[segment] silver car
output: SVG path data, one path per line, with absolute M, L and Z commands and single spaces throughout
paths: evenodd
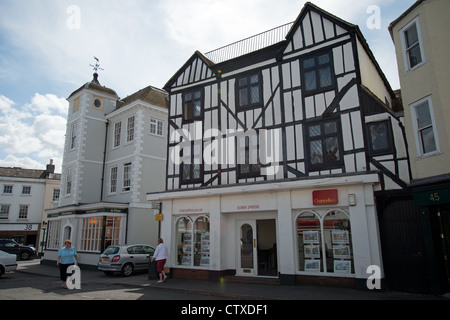
M 15 271 L 17 267 L 17 256 L 14 254 L 10 254 L 6 252 L 2 251 L 0 251 L 0 278 L 4 273 L 8 272 Z
M 102 271 L 106 274 L 111 274 L 115 272 L 119 272 L 124 276 L 129 276 L 138 270 L 148 270 L 150 259 L 155 250 L 154 247 L 146 244 L 133 244 L 135 245 L 117 246 L 110 246 L 100 255 L 98 266 L 98 270 Z

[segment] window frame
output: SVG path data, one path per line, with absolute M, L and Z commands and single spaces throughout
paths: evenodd
M 77 139 L 78 123 L 73 123 L 71 126 L 71 134 L 70 147 L 70 151 L 75 150 L 77 146 Z
M 309 171 L 324 170 L 336 169 L 341 168 L 344 164 L 344 158 L 343 154 L 344 150 L 342 138 L 342 130 L 340 118 L 330 118 L 330 119 L 306 123 L 304 126 L 305 130 L 304 134 L 305 140 L 305 146 L 307 158 L 305 162 L 308 164 Z M 311 141 L 315 141 L 319 139 L 315 137 L 311 138 L 309 129 L 309 127 L 320 125 L 321 130 L 320 139 L 322 142 L 322 151 L 323 159 L 322 163 L 318 164 L 313 164 L 311 161 Z M 327 160 L 325 156 L 326 154 L 326 146 L 324 142 L 327 138 L 331 138 L 332 137 L 337 137 L 340 159 L 337 161 L 331 162 Z M 324 128 L 325 124 L 332 122 L 336 123 L 336 133 L 330 134 L 326 134 Z
M 127 118 L 127 134 L 126 143 L 130 143 L 134 141 L 135 129 L 135 117 L 134 115 Z
M 237 139 L 245 139 L 245 151 L 244 149 L 245 157 L 245 161 L 249 163 L 243 164 L 238 161 L 237 168 L 237 175 L 238 179 L 256 178 L 261 176 L 261 164 L 259 160 L 260 145 L 259 144 L 259 135 L 255 136 L 244 136 Z M 250 146 L 251 142 L 254 143 L 255 141 L 251 141 L 251 139 L 256 139 L 256 153 L 252 155 L 250 151 L 255 151 Z M 238 140 L 237 145 L 236 143 L 236 148 L 242 148 L 241 145 L 242 142 Z M 257 157 L 256 158 L 257 163 L 250 163 L 250 162 L 253 157 Z M 243 172 L 243 166 L 248 166 L 248 172 Z M 241 151 L 237 150 L 235 154 L 239 156 Z
M 31 195 L 31 191 L 32 187 L 31 185 L 22 185 L 22 191 L 21 195 L 25 195 L 27 196 Z
M 114 123 L 113 130 L 113 148 L 117 148 L 120 147 L 121 143 L 121 126 L 122 122 L 121 121 L 117 121 L 119 122 Z
M 177 217 L 175 224 L 174 223 L 175 233 L 174 231 L 176 241 L 175 242 L 177 246 L 176 250 L 173 250 L 177 267 L 198 268 L 209 268 L 211 263 L 210 258 L 210 245 L 211 223 L 210 217 L 207 215 L 199 215 L 197 216 L 183 216 Z M 207 231 L 203 233 L 196 232 L 199 230 L 197 224 L 203 218 L 203 222 L 208 224 Z M 179 224 L 184 219 L 186 225 L 183 233 L 179 228 Z M 184 250 L 184 246 L 190 246 L 189 250 Z M 196 254 L 200 259 L 196 261 Z M 183 234 L 184 235 L 179 237 L 179 234 Z M 205 238 L 201 237 L 205 234 Z M 178 240 L 182 240 L 182 242 L 178 242 Z M 196 244 L 200 243 L 200 247 Z M 202 258 L 204 259 L 202 264 Z M 204 262 L 208 261 L 208 263 Z
M 19 206 L 19 210 L 18 219 L 25 220 L 29 219 L 28 218 L 29 209 L 29 205 L 20 204 Z
M 296 274 L 336 276 L 356 277 L 354 249 L 353 232 L 351 225 L 351 220 L 350 215 L 347 211 L 340 208 L 333 208 L 322 211 L 312 210 L 307 210 L 295 213 L 295 231 L 298 235 L 300 231 L 308 231 L 313 234 L 317 234 L 317 239 L 312 240 L 307 242 L 302 238 L 304 246 L 313 246 L 320 251 L 306 253 L 306 250 L 300 250 L 299 244 L 299 240 L 296 241 Z M 336 239 L 331 241 L 332 245 L 331 248 L 327 247 L 327 243 L 330 242 L 329 236 L 331 230 L 331 236 L 335 230 L 337 237 L 340 230 L 343 230 L 346 236 L 348 241 Z M 335 261 L 341 261 L 350 263 L 350 267 L 349 272 L 341 272 L 335 268 Z M 311 261 L 314 260 L 319 262 L 320 266 L 319 270 L 306 270 L 306 265 L 301 263 L 302 259 L 304 264 L 307 259 Z M 334 249 L 344 249 L 343 246 L 348 249 L 349 256 L 334 256 Z M 299 226 L 299 220 L 304 215 L 307 219 L 303 220 L 308 224 L 313 221 L 319 224 L 316 226 Z M 330 228 L 330 222 L 346 221 L 340 229 Z M 327 255 L 327 250 L 333 250 L 333 256 Z M 331 217 L 338 215 L 336 219 Z M 303 258 L 300 254 L 304 254 Z M 333 269 L 331 267 L 333 262 Z
M 368 138 L 369 154 L 373 156 L 378 156 L 390 154 L 394 153 L 394 143 L 392 129 L 392 124 L 389 118 L 385 120 L 377 121 L 370 122 L 366 124 L 367 136 Z M 372 136 L 371 132 L 372 130 L 372 126 L 375 125 L 383 124 L 384 122 L 386 125 L 386 138 L 388 146 L 387 148 L 376 150 L 373 147 Z
M 72 192 L 72 173 L 72 168 L 68 168 L 67 171 L 65 187 L 65 194 L 66 196 L 70 196 Z
M 420 26 L 419 17 L 417 17 L 411 21 L 400 30 L 400 35 L 402 46 L 402 52 L 404 63 L 405 68 L 405 72 L 407 73 L 414 70 L 418 68 L 426 62 L 424 53 L 423 40 L 422 42 L 421 30 Z M 421 62 L 411 67 L 411 64 L 408 53 L 415 44 L 411 47 L 407 47 L 406 37 L 406 33 L 414 24 L 417 31 L 418 41 L 421 57 Z
M 129 163 L 125 163 L 123 166 L 123 173 L 122 178 L 123 176 L 122 188 L 122 192 L 130 192 L 131 190 L 132 171 L 132 164 L 131 162 Z
M 52 202 L 58 202 L 60 198 L 60 190 L 61 192 L 60 188 L 54 188 L 52 194 Z
M 183 92 L 182 95 L 182 122 L 185 123 L 191 123 L 197 121 L 201 121 L 203 120 L 204 112 L 204 97 L 203 88 L 195 88 L 188 91 Z M 193 101 L 199 101 L 200 103 L 200 114 L 195 116 L 194 117 L 193 110 L 195 109 L 192 109 L 192 114 L 189 118 L 187 117 L 188 113 L 187 111 L 188 103 L 191 102 L 193 107 Z M 196 98 L 194 97 L 195 93 L 200 93 L 200 98 Z M 188 99 L 185 97 L 191 93 L 192 97 L 193 98 Z
M 440 153 L 440 149 L 438 133 L 434 114 L 434 110 L 432 102 L 432 96 L 428 96 L 421 99 L 411 104 L 410 105 L 411 118 L 413 126 L 414 132 L 414 136 L 416 144 L 417 157 L 422 158 L 420 157 L 425 157 L 433 155 Z M 433 151 L 425 153 L 423 146 L 423 140 L 421 137 L 420 131 L 421 131 L 427 128 L 420 128 L 419 129 L 417 121 L 417 115 L 416 108 L 424 104 L 424 103 L 428 103 L 428 109 L 430 114 L 431 122 L 431 126 L 427 126 L 432 128 L 435 142 L 436 149 Z
M 191 141 L 191 145 L 189 149 L 190 151 L 190 163 L 186 163 L 186 165 L 183 161 L 180 165 L 180 181 L 182 185 L 189 184 L 203 183 L 204 170 L 203 157 L 203 146 L 202 141 L 195 140 L 197 141 Z M 189 166 L 189 178 L 186 178 L 184 174 L 185 170 L 183 169 L 187 166 Z M 196 164 L 199 167 L 199 175 L 197 179 L 194 174 L 196 170 L 195 168 Z M 183 148 L 183 154 L 187 148 Z M 196 153 L 196 146 L 198 150 L 198 153 Z
M 324 50 L 308 55 L 300 59 L 300 64 L 302 87 L 305 96 L 308 96 L 327 91 L 335 90 L 337 82 L 335 73 L 334 66 L 333 54 L 331 50 Z M 324 69 L 326 65 L 330 70 L 331 84 L 328 86 L 320 86 L 320 69 Z M 316 81 L 316 85 L 315 89 L 308 90 L 306 87 L 306 72 L 315 72 Z M 319 57 L 323 56 L 328 55 L 329 59 L 328 63 L 320 65 L 318 61 Z M 305 60 L 314 59 L 314 66 L 305 68 L 304 65 Z
M 12 195 L 13 193 L 14 185 L 10 184 L 4 184 L 3 186 L 3 190 L 2 194 L 5 195 Z
M 262 73 L 259 69 L 258 71 L 254 71 L 243 74 L 236 77 L 235 86 L 235 101 L 237 110 L 245 110 L 249 109 L 263 106 L 263 80 Z M 252 92 L 251 93 L 253 87 L 258 87 L 259 92 L 258 93 L 258 102 L 251 102 Z M 241 94 L 240 95 L 241 90 L 247 90 L 247 104 L 242 105 L 240 100 Z M 258 75 L 258 81 L 255 83 L 251 83 L 251 78 Z M 246 84 L 240 85 L 241 80 L 246 79 Z
M 11 206 L 10 204 L 0 204 L 0 219 L 3 220 L 7 220 L 9 219 L 9 215 Z
M 117 190 L 118 174 L 118 166 L 112 166 L 110 169 L 110 179 L 109 194 L 116 194 Z M 115 172 L 113 174 L 113 171 L 115 168 Z
M 156 136 L 160 137 L 164 137 L 164 121 L 155 118 L 151 118 L 150 121 L 150 129 L 149 133 Z M 161 133 L 158 132 L 161 131 Z

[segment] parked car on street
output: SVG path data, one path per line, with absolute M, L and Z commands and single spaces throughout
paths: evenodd
M 102 271 L 106 274 L 111 274 L 115 272 L 119 272 L 124 276 L 129 276 L 138 270 L 148 270 L 150 259 L 156 249 L 152 246 L 144 244 L 133 244 L 135 245 L 117 246 L 110 246 L 100 255 L 98 266 L 98 270 Z
M 36 254 L 36 250 L 34 247 L 22 245 L 18 244 L 16 241 L 9 239 L 0 239 L 0 250 L 1 250 L 8 253 L 17 255 L 21 260 L 27 260 L 29 259 Z
M 17 267 L 17 257 L 15 254 L 11 254 L 3 251 L 0 251 L 0 277 L 7 272 L 15 271 Z

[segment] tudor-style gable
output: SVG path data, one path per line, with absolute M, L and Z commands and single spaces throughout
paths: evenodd
M 403 188 L 409 179 L 408 159 L 400 120 L 384 102 L 391 104 L 393 93 L 358 27 L 344 21 L 307 2 L 283 41 L 233 59 L 214 64 L 197 51 L 166 85 L 170 99 L 168 164 L 167 169 L 167 189 L 171 190 L 306 178 L 316 176 L 359 174 L 373 170 L 381 173 L 380 189 Z
M 197 50 L 192 56 L 171 78 L 164 87 L 165 90 L 175 89 L 181 87 L 185 85 L 191 84 L 214 78 L 214 75 L 210 67 L 213 63 Z
M 355 26 L 335 16 L 334 16 L 311 3 L 307 2 L 293 25 L 286 38 L 286 47 L 283 53 L 286 55 L 300 50 L 319 45 L 327 41 L 343 37 L 349 32 L 354 29 Z

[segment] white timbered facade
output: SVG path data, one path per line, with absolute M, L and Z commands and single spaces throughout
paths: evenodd
M 393 112 L 394 94 L 358 28 L 322 10 L 311 3 L 307 3 L 285 37 L 258 50 L 229 59 L 225 56 L 212 61 L 197 51 L 164 87 L 169 93 L 169 120 L 166 193 L 148 194 L 148 200 L 163 202 L 163 219 L 162 234 L 170 246 L 172 255 L 169 263 L 175 274 L 182 276 L 193 269 L 208 275 L 227 274 L 279 277 L 281 281 L 301 281 L 303 277 L 317 275 L 359 280 L 367 277 L 364 273 L 369 265 L 382 265 L 374 198 L 374 192 L 404 188 L 410 177 L 401 119 Z M 222 51 L 234 50 L 232 45 Z

